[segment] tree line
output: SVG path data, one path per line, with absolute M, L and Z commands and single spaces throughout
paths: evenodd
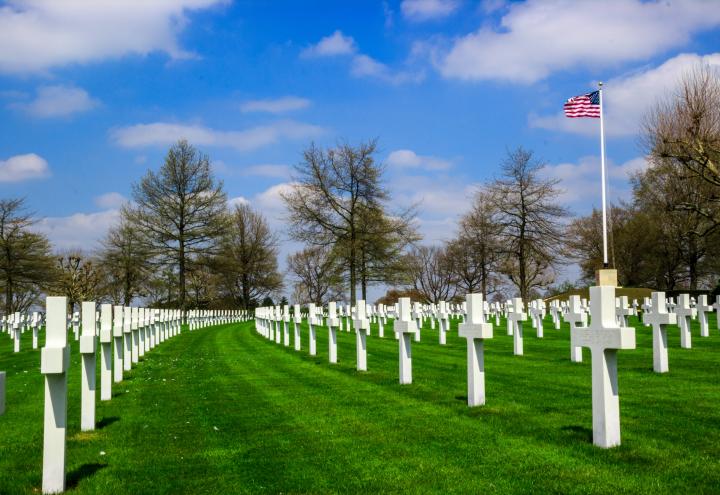
M 391 303 L 404 294 L 425 302 L 458 299 L 468 292 L 480 292 L 497 299 L 519 294 L 525 300 L 557 289 L 557 273 L 562 266 L 576 262 L 582 275 L 573 285 L 589 285 L 602 261 L 601 214 L 597 211 L 575 218 L 561 203 L 560 183 L 543 175 L 544 162 L 522 146 L 508 151 L 497 176 L 478 187 L 470 209 L 459 217 L 454 237 L 441 244 L 425 245 L 418 231 L 417 205 L 396 209 L 385 183 L 385 167 L 377 158 L 377 140 L 354 145 L 343 143 L 325 149 L 312 144 L 304 151 L 292 177 L 292 186 L 280 196 L 286 208 L 286 238 L 302 243 L 301 249 L 287 257 L 287 273 L 281 273 L 278 263 L 280 236 L 272 230 L 266 217 L 246 201 L 229 206 L 223 183 L 214 176 L 209 157 L 184 140 L 171 147 L 158 171 L 150 171 L 132 186 L 132 199 L 120 209 L 120 218 L 95 250 L 54 252 L 47 238 L 33 229 L 35 220 L 22 199 L 0 199 L 0 284 L 5 314 L 28 309 L 44 294 L 66 294 L 72 306 L 87 298 L 128 305 L 137 297 L 163 307 L 225 307 L 252 308 L 292 294 L 293 302 L 322 304 L 330 300 L 354 301 L 368 298 L 368 288 L 378 284 L 392 288 L 380 302 Z M 717 286 L 720 261 L 720 78 L 714 70 L 701 67 L 683 78 L 677 90 L 649 111 L 643 125 L 642 146 L 649 166 L 632 177 L 632 198 L 609 208 L 610 263 L 618 270 L 619 284 L 667 289 L 707 289 Z

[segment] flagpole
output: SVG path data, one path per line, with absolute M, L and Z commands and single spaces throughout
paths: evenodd
M 600 134 L 601 156 L 601 172 L 602 194 L 602 211 L 603 247 L 603 268 L 608 268 L 607 226 L 606 199 L 606 181 L 605 154 L 604 131 L 603 109 L 602 82 L 599 82 L 599 95 L 600 117 Z

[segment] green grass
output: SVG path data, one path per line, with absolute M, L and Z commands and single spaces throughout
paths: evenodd
M 622 446 L 607 451 L 592 446 L 590 355 L 584 349 L 584 363 L 570 363 L 568 328 L 556 331 L 546 322 L 545 338 L 540 341 L 527 323 L 525 333 L 525 356 L 512 356 L 512 341 L 502 325 L 485 345 L 487 406 L 471 408 L 466 407 L 465 341 L 457 337 L 455 320 L 446 346 L 437 345 L 437 332 L 425 328 L 420 344 L 413 342 L 413 385 L 398 385 L 398 346 L 390 331 L 380 340 L 375 325 L 368 341 L 368 372 L 355 372 L 355 334 L 339 333 L 339 365 L 327 363 L 327 329 L 318 330 L 318 357 L 307 356 L 307 329 L 303 325 L 303 350 L 299 352 L 269 342 L 254 332 L 251 323 L 214 327 L 181 334 L 156 348 L 115 388 L 112 401 L 98 403 L 97 417 L 102 427 L 91 433 L 80 433 L 80 366 L 76 343 L 72 341 L 67 459 L 68 484 L 72 493 L 191 493 L 532 493 L 720 493 L 720 334 L 712 317 L 710 338 L 701 338 L 695 325 L 692 350 L 680 349 L 678 330 L 669 328 L 669 375 L 652 373 L 651 330 L 638 326 L 636 351 L 619 351 Z M 0 493 L 38 493 L 41 482 L 43 390 L 38 351 L 30 350 L 29 334 L 24 335 L 22 353 L 13 354 L 10 339 L 0 335 L 0 369 L 8 372 L 7 413 L 0 417 Z

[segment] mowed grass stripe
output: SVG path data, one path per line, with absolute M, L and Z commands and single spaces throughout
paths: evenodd
M 502 410 L 516 417 L 517 421 L 505 419 L 510 423 L 507 434 L 527 439 L 534 437 L 552 440 L 566 448 L 580 439 L 593 459 L 600 455 L 604 462 L 612 464 L 618 459 L 623 463 L 625 446 L 606 453 L 587 444 L 591 428 L 589 351 L 585 350 L 585 364 L 570 363 L 567 330 L 555 331 L 546 323 L 546 339 L 538 340 L 529 328 L 525 328 L 526 356 L 512 357 L 511 337 L 496 333 L 496 339 L 487 343 L 488 353 L 487 365 L 489 406 L 472 411 Z M 717 412 L 705 416 L 702 422 L 693 404 L 685 399 L 680 408 L 673 391 L 684 387 L 683 382 L 693 383 L 695 389 L 703 377 L 692 377 L 693 369 L 677 374 L 676 384 L 672 374 L 663 376 L 652 373 L 651 331 L 644 327 L 638 329 L 638 351 L 622 351 L 620 359 L 620 384 L 624 431 L 623 436 L 626 445 L 638 440 L 632 451 L 649 441 L 648 450 L 654 450 L 653 444 L 663 446 L 662 454 L 652 453 L 663 466 L 661 473 L 654 472 L 650 464 L 643 482 L 653 486 L 659 476 L 665 478 L 665 483 L 682 485 L 684 478 L 690 473 L 682 472 L 688 459 L 697 458 L 697 447 L 706 446 L 717 453 L 717 430 L 703 431 L 702 423 L 717 423 Z M 704 350 L 717 350 L 717 340 L 702 339 L 693 350 L 671 349 L 671 357 L 679 368 L 689 359 L 707 371 L 712 380 L 707 387 L 713 391 L 707 399 L 717 405 L 717 354 L 707 355 Z M 402 388 L 402 393 L 412 392 L 422 395 L 423 384 L 420 375 L 422 367 L 419 363 L 423 344 L 431 340 L 429 352 L 452 353 L 455 348 L 463 359 L 452 364 L 461 369 L 460 386 L 464 387 L 464 342 L 455 336 L 456 344 L 442 348 L 435 343 L 436 333 L 429 340 L 423 331 L 423 343 L 414 343 L 415 385 Z M 370 374 L 382 375 L 389 368 L 372 364 L 373 348 L 377 357 L 387 347 L 392 358 L 393 380 L 397 381 L 397 344 L 391 336 L 387 340 L 377 339 L 368 342 Z M 647 425 L 647 435 L 628 434 L 627 402 L 638 406 L 638 424 Z M 347 344 L 346 354 L 354 365 L 354 334 L 341 335 L 340 345 Z M 636 476 L 637 466 L 630 464 L 619 485 L 628 488 L 627 476 Z M 319 363 L 327 359 L 321 354 L 326 344 L 323 338 L 325 331 L 318 331 Z M 705 479 L 702 484 L 718 479 L 716 475 L 699 474 Z M 566 435 L 558 435 L 558 417 L 566 422 L 560 428 Z M 652 421 L 658 416 L 670 419 L 666 424 Z M 614 474 L 605 487 L 614 485 L 619 473 Z M 493 355 L 493 345 L 504 346 L 503 350 Z M 498 386 L 497 395 L 492 395 L 492 383 Z M 676 466 L 680 472 L 672 472 L 672 466 Z M 376 383 L 388 381 L 378 377 Z M 447 398 L 447 390 L 439 393 Z M 648 381 L 655 385 L 648 390 Z M 657 413 L 664 410 L 674 414 Z M 555 417 L 547 411 L 556 411 Z M 655 399 L 648 402 L 647 395 Z M 495 371 L 491 359 L 495 360 Z

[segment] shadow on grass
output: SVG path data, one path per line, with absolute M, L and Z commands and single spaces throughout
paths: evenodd
M 96 425 L 96 429 L 102 429 L 118 421 L 119 421 L 120 418 L 116 416 L 112 416 L 108 417 L 105 417 L 98 421 Z
M 582 440 L 591 443 L 593 442 L 593 433 L 592 429 L 585 427 L 577 425 L 569 425 L 561 427 L 561 431 L 568 431 L 574 434 L 572 435 L 580 440 Z
M 72 471 L 67 474 L 66 482 L 67 488 L 73 488 L 77 486 L 82 479 L 86 478 L 91 476 L 101 469 L 102 469 L 108 466 L 106 464 L 94 463 L 87 463 L 82 465 L 76 469 Z

